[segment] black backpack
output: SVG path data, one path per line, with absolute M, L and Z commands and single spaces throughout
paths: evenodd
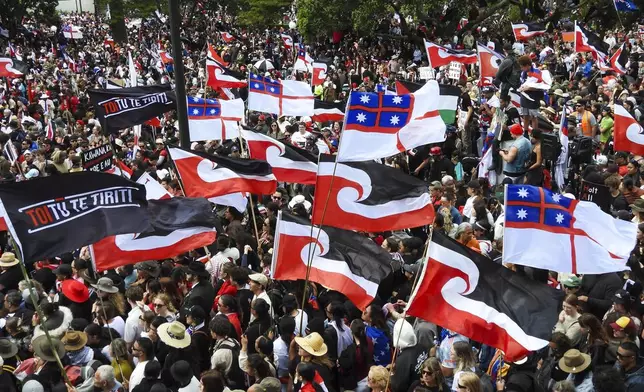
M 233 356 L 231 367 L 229 373 L 224 375 L 226 379 L 227 386 L 232 390 L 239 389 L 246 390 L 245 374 L 239 365 L 239 357 L 241 349 L 240 345 L 236 342 L 233 344 L 227 344 L 225 343 L 218 347 L 218 350 L 230 350 Z

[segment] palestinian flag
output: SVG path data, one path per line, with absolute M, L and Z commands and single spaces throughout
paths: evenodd
M 439 112 L 444 123 L 449 125 L 455 122 L 461 92 L 458 86 L 440 84 L 440 98 L 438 102 Z M 420 89 L 423 85 L 423 84 L 405 81 L 396 80 L 396 94 L 399 95 L 412 93 Z

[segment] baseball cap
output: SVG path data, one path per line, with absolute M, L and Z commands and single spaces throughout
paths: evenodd
M 610 324 L 610 325 L 614 330 L 618 331 L 633 330 L 635 327 L 635 325 L 631 318 L 626 316 L 624 316 L 619 318 L 616 322 Z
M 438 189 L 442 188 L 442 185 L 440 181 L 434 181 L 430 183 L 429 189 Z
M 249 280 L 252 281 L 256 282 L 260 284 L 265 288 L 267 287 L 268 283 L 268 279 L 266 275 L 260 273 L 256 273 L 254 274 L 250 274 L 249 276 Z
M 581 283 L 581 279 L 575 275 L 571 275 L 565 280 L 562 283 L 564 287 L 572 288 L 576 288 L 580 287 Z

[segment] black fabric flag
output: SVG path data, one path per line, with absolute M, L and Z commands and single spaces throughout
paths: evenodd
M 148 216 L 145 186 L 111 174 L 96 172 L 79 172 L 3 185 L 0 189 L 0 212 L 5 218 L 9 230 L 20 248 L 24 261 L 31 262 L 56 256 L 96 242 L 107 236 L 121 234 L 146 232 L 151 229 Z
M 88 90 L 89 95 L 97 116 L 103 127 L 107 132 L 126 128 L 141 124 L 168 111 L 176 109 L 176 95 L 169 84 L 159 85 L 113 89 L 92 89 Z

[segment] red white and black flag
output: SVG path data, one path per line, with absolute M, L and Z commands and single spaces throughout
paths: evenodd
M 345 112 L 344 114 L 345 105 L 341 102 L 329 102 L 321 100 L 315 99 L 314 106 L 314 113 L 311 117 L 312 121 L 317 122 L 321 122 L 344 121 Z
M 312 222 L 350 230 L 376 232 L 405 229 L 422 226 L 431 223 L 434 217 L 434 210 L 426 183 L 419 179 L 402 173 L 398 170 L 373 161 L 355 162 L 342 162 L 335 165 L 335 156 L 321 153 L 314 198 Z
M 575 25 L 574 46 L 575 52 L 588 52 L 592 53 L 594 59 L 597 60 L 601 59 L 605 60 L 608 54 L 609 48 L 608 44 L 604 42 L 601 38 L 591 31 L 584 28 L 576 23 Z
M 151 228 L 146 207 L 147 203 L 144 186 L 114 175 L 98 172 L 85 171 L 52 177 L 47 177 L 21 182 L 4 184 L 0 189 L 0 216 L 4 217 L 9 230 L 19 247 L 25 263 L 53 257 L 96 242 L 108 236 L 128 233 L 145 232 Z
M 624 50 L 625 46 L 624 42 L 618 49 L 611 57 L 609 61 L 612 70 L 618 74 L 622 75 L 626 74 L 627 69 L 626 66 L 628 62 L 628 53 Z
M 514 35 L 516 41 L 525 41 L 533 38 L 537 36 L 545 34 L 546 30 L 545 26 L 543 24 L 535 22 L 522 22 L 520 23 L 513 23 L 511 24 Z
M 247 82 L 243 74 L 231 70 L 227 68 L 228 64 L 221 58 L 210 44 L 208 44 L 208 48 L 206 64 L 207 85 L 214 88 L 241 88 L 246 86 Z
M 309 278 L 312 281 L 345 294 L 358 308 L 363 309 L 371 303 L 376 295 L 380 282 L 392 272 L 390 254 L 368 238 L 352 231 L 338 229 L 326 226 L 321 230 L 317 227 L 312 228 L 310 223 L 307 219 L 284 212 L 280 212 L 277 220 L 272 265 L 272 277 L 278 280 L 292 280 L 305 279 L 310 253 L 313 257 Z
M 247 129 L 242 129 L 241 134 L 247 143 L 251 158 L 266 161 L 271 165 L 274 176 L 278 182 L 282 182 L 306 184 L 315 184 L 318 165 L 316 157 L 306 150 L 292 145 L 283 143 L 266 135 Z
M 522 276 L 476 252 L 435 231 L 428 247 L 428 259 L 424 266 L 417 286 L 411 296 L 406 314 L 421 318 L 466 336 L 474 340 L 502 350 L 509 361 L 517 360 L 547 345 L 558 316 L 557 308 L 563 297 L 563 293 L 544 284 Z
M 436 68 L 447 65 L 451 62 L 456 62 L 464 64 L 475 64 L 478 60 L 477 52 L 473 50 L 456 50 L 432 43 L 425 40 L 425 47 L 427 56 L 428 56 L 430 67 Z
M 146 260 L 160 260 L 170 258 L 183 253 L 212 244 L 216 238 L 216 227 L 220 225 L 214 213 L 208 200 L 200 198 L 169 198 L 160 200 L 150 200 L 148 206 L 148 212 L 152 229 L 148 232 L 136 234 L 124 234 L 108 237 L 96 243 L 91 247 L 93 261 L 98 272 Z
M 187 197 L 199 197 L 208 198 L 240 192 L 247 192 L 257 194 L 270 194 L 274 192 L 277 186 L 277 182 L 270 165 L 266 161 L 247 159 L 242 159 L 220 156 L 216 156 L 194 151 L 190 151 L 174 147 L 168 149 L 169 154 L 173 161 L 184 186 L 184 190 Z

